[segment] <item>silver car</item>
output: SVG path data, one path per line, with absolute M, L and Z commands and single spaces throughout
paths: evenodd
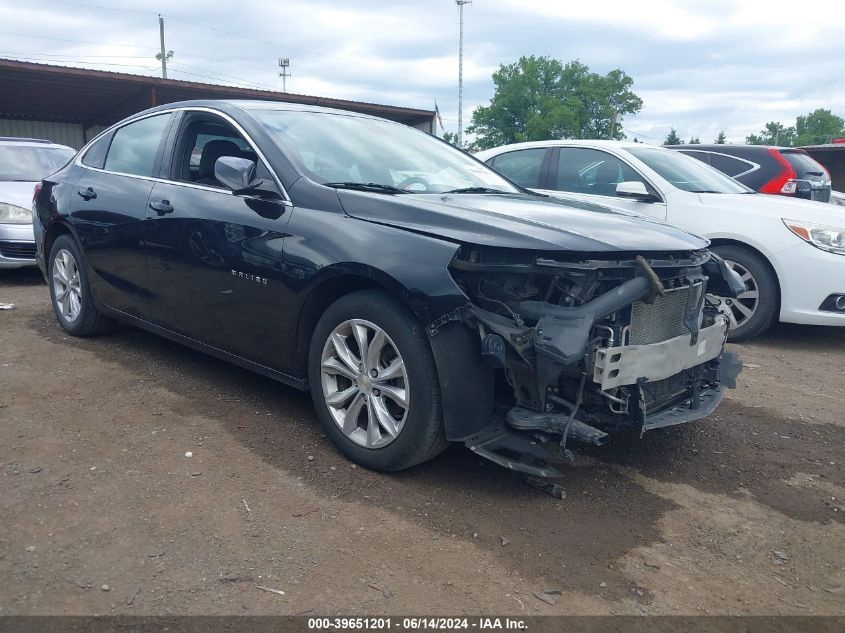
M 66 164 L 76 153 L 75 149 L 46 140 L 0 137 L 0 268 L 15 268 L 35 265 L 35 245 L 33 232 L 31 207 L 35 186 L 45 177 L 53 173 Z

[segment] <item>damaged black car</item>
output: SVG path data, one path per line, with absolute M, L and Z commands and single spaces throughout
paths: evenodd
M 744 285 L 701 238 L 660 223 L 594 205 L 551 199 L 522 189 L 463 152 L 423 132 L 401 124 L 351 112 L 260 101 L 196 101 L 163 105 L 121 121 L 87 144 L 68 165 L 42 182 L 34 197 L 37 260 L 48 283 L 57 323 L 70 335 L 87 336 L 107 331 L 120 320 L 310 392 L 325 432 L 349 458 L 373 470 L 400 470 L 434 457 L 454 441 L 506 467 L 534 475 L 555 476 L 548 449 L 567 451 L 578 442 L 601 445 L 617 432 L 649 430 L 697 420 L 712 413 L 740 371 L 739 359 L 724 350 L 728 321 L 715 297 L 736 296 Z

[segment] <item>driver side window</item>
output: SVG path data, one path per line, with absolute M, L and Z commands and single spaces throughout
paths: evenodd
M 606 152 L 589 148 L 561 147 L 559 151 L 555 190 L 605 196 L 616 196 L 616 186 L 621 182 L 642 182 L 648 189 L 648 184 L 628 165 L 621 160 Z
M 214 177 L 214 166 L 217 160 L 222 157 L 245 158 L 257 163 L 256 176 L 272 183 L 269 171 L 259 159 L 257 154 L 243 137 L 224 119 L 204 114 L 187 114 L 187 120 L 183 122 L 177 142 L 171 173 L 174 180 L 223 189 L 228 189 Z

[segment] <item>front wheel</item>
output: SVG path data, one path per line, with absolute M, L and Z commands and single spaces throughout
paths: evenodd
M 309 356 L 309 379 L 312 398 L 320 422 L 339 449 L 355 462 L 373 470 L 390 471 L 405 469 L 435 456 L 447 446 L 442 422 L 439 383 L 433 356 L 423 327 L 403 305 L 387 294 L 376 291 L 363 291 L 344 296 L 328 308 L 317 324 L 311 342 Z
M 728 316 L 729 324 L 728 340 L 735 342 L 749 339 L 764 333 L 777 319 L 779 304 L 779 291 L 776 277 L 768 263 L 757 253 L 747 248 L 733 245 L 715 246 L 712 250 L 725 260 L 726 264 L 740 276 L 746 289 L 735 298 L 719 297 L 721 311 Z

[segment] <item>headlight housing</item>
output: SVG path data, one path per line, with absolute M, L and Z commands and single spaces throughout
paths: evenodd
M 0 202 L 0 223 L 5 224 L 32 224 L 32 214 L 31 210 L 7 203 Z
M 809 222 L 797 220 L 783 219 L 784 224 L 789 230 L 802 239 L 812 245 L 822 250 L 836 254 L 845 255 L 845 229 L 821 225 Z

